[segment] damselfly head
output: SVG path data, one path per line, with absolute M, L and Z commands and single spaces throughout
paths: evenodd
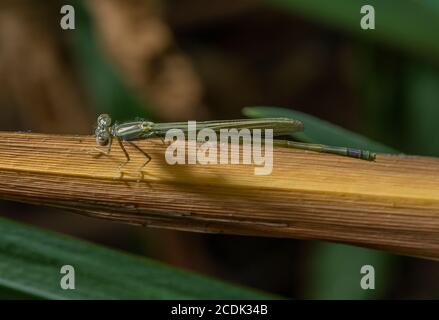
M 111 126 L 112 121 L 110 116 L 107 114 L 100 114 L 97 120 L 97 126 L 100 127 L 107 127 Z
M 101 146 L 105 146 L 108 145 L 110 138 L 110 132 L 109 134 L 108 130 L 99 130 L 99 127 L 96 131 L 96 143 Z
M 107 114 L 102 114 L 98 117 L 97 122 L 97 127 L 95 132 L 96 138 L 96 143 L 101 146 L 105 146 L 108 145 L 110 138 L 111 134 L 110 131 L 110 127 L 112 122 L 111 117 Z

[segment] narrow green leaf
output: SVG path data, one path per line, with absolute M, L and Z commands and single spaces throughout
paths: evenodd
M 391 148 L 360 135 L 310 115 L 301 112 L 283 108 L 273 107 L 247 107 L 243 109 L 244 115 L 254 118 L 275 117 L 283 117 L 297 119 L 303 122 L 304 126 L 304 133 L 292 133 L 291 135 L 295 138 L 301 141 L 313 143 L 318 143 L 339 146 L 343 146 L 370 150 L 375 152 L 392 153 L 398 153 L 397 151 Z
M 230 285 L 185 271 L 181 271 L 151 260 L 108 249 L 79 240 L 23 225 L 0 218 L 0 289 L 0 294 L 13 297 L 32 296 L 36 298 L 55 299 L 238 299 L 252 299 L 273 298 L 273 296 Z M 59 282 L 64 274 L 60 274 L 60 268 L 64 265 L 72 265 L 75 270 L 75 290 L 62 290 Z

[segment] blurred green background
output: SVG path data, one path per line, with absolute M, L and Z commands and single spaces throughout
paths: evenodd
M 119 120 L 143 117 L 158 121 L 225 119 L 243 117 L 241 111 L 244 106 L 276 106 L 307 113 L 380 142 L 390 150 L 413 154 L 439 156 L 439 69 L 439 3 L 434 0 L 269 0 L 265 1 L 247 0 L 225 1 L 179 0 L 2 1 L 0 8 L 0 129 L 83 134 L 92 133 L 96 115 L 106 111 Z M 439 294 L 439 270 L 436 262 L 397 256 L 349 246 L 284 239 L 268 239 L 219 235 L 206 235 L 132 227 L 91 219 L 52 209 L 0 202 L 0 215 L 160 260 L 185 269 L 292 298 L 374 299 L 379 298 L 437 298 Z M 365 264 L 374 265 L 376 272 L 376 291 L 364 291 L 359 288 L 360 267 Z M 61 6 L 68 3 L 75 7 L 76 30 L 62 30 L 59 26 Z M 365 4 L 374 5 L 376 18 L 376 30 L 360 29 L 360 7 Z

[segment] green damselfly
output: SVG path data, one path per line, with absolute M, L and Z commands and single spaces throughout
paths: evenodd
M 95 133 L 96 137 L 96 141 L 98 145 L 107 147 L 106 151 L 98 150 L 103 153 L 109 154 L 111 150 L 113 140 L 117 140 L 127 160 L 119 166 L 121 167 L 130 161 L 130 157 L 123 144 L 124 141 L 130 144 L 145 156 L 146 160 L 141 169 L 151 160 L 150 156 L 133 142 L 133 141 L 157 137 L 163 139 L 168 131 L 172 129 L 178 129 L 184 132 L 188 132 L 188 122 L 156 123 L 142 120 L 112 124 L 112 118 L 107 114 L 101 114 L 97 120 L 97 125 Z M 219 134 L 221 129 L 259 129 L 263 130 L 268 129 L 273 129 L 273 136 L 284 136 L 294 132 L 303 131 L 303 124 L 298 120 L 283 118 L 267 118 L 263 119 L 248 119 L 213 121 L 202 121 L 196 123 L 197 131 L 204 129 L 210 129 Z M 277 146 L 307 150 L 324 153 L 334 154 L 371 161 L 375 160 L 376 154 L 369 151 L 343 147 L 339 147 L 317 144 L 311 144 L 285 140 L 273 140 L 273 145 Z

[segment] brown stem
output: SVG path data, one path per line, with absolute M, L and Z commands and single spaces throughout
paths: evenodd
M 150 155 L 152 160 L 143 170 L 143 175 L 137 170 L 145 162 L 145 156 L 127 143 L 131 161 L 119 172 L 118 165 L 126 159 L 123 153 L 115 144 L 109 156 L 95 153 L 95 139 L 91 136 L 70 136 L 0 132 L 0 198 L 10 200 L 66 208 L 86 215 L 134 224 L 191 231 L 324 240 L 377 248 L 397 253 L 435 259 L 439 259 L 439 158 L 378 155 L 375 163 L 338 156 L 284 148 L 275 148 L 273 173 L 267 176 L 254 176 L 254 165 L 167 165 L 164 158 L 165 145 L 159 140 L 142 141 L 137 144 Z

